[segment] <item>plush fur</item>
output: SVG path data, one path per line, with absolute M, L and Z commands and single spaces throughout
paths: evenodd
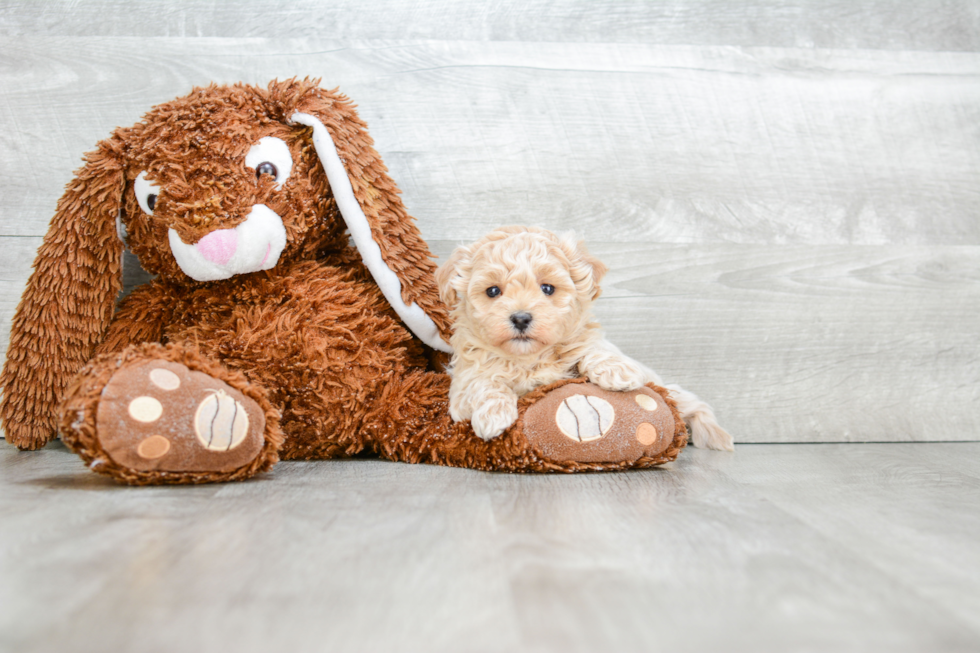
M 128 483 L 190 483 L 241 479 L 271 467 L 277 457 L 319 459 L 369 452 L 394 460 L 512 471 L 574 471 L 646 467 L 672 460 L 687 440 L 681 424 L 661 451 L 647 451 L 639 459 L 584 463 L 546 457 L 522 430 L 524 410 L 563 382 L 537 389 L 520 400 L 516 424 L 490 443 L 475 436 L 468 423 L 454 423 L 448 409 L 450 378 L 441 371 L 452 324 L 437 289 L 430 253 L 351 102 L 339 92 L 320 89 L 316 81 L 287 80 L 261 88 L 247 85 L 211 86 L 153 108 L 136 126 L 118 129 L 89 154 L 59 202 L 13 322 L 6 363 L 1 376 L 0 415 L 8 442 L 26 450 L 40 448 L 60 431 L 64 440 L 95 470 Z M 151 470 L 129 469 L 114 460 L 101 443 L 97 414 L 101 393 L 115 371 L 148 361 L 181 365 L 227 384 L 253 399 L 267 416 L 261 455 L 240 469 L 188 472 L 159 463 Z M 122 238 L 154 279 L 115 305 L 121 282 Z
M 497 229 L 474 244 L 457 248 L 436 274 L 442 298 L 452 309 L 454 324 L 450 412 L 455 421 L 471 420 L 475 433 L 486 440 L 496 437 L 517 420 L 517 399 L 533 389 L 563 379 L 584 376 L 602 388 L 613 391 L 634 390 L 649 382 L 662 383 L 656 374 L 627 357 L 605 339 L 592 314 L 592 302 L 601 294 L 599 283 L 608 268 L 589 253 L 583 242 L 539 228 L 515 226 Z M 732 450 L 732 438 L 717 423 L 709 406 L 678 386 L 673 394 L 681 401 L 681 415 L 694 425 L 696 446 Z

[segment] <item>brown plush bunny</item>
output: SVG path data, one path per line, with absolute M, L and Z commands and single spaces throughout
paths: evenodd
M 6 364 L 0 379 L 4 391 L 0 414 L 8 441 L 23 449 L 38 449 L 60 432 L 64 441 L 95 470 L 132 484 L 204 482 L 246 478 L 284 458 L 324 459 L 368 451 L 389 459 L 511 471 L 578 471 L 652 466 L 675 458 L 687 435 L 666 390 L 652 386 L 630 393 L 608 393 L 579 380 L 559 382 L 523 397 L 518 422 L 501 436 L 484 442 L 464 423 L 453 423 L 447 407 L 449 378 L 432 364 L 446 354 L 450 324 L 436 287 L 430 254 L 351 103 L 341 94 L 320 89 L 316 81 L 273 81 L 266 89 L 246 85 L 210 86 L 154 108 L 136 126 L 118 129 L 89 155 L 60 200 L 13 323 Z M 618 408 L 614 428 L 597 441 L 583 442 L 554 428 L 556 411 L 575 393 L 599 394 Z M 117 305 L 124 240 L 154 278 Z M 655 422 L 661 438 L 642 444 L 634 437 L 638 421 Z M 648 394 L 657 405 L 652 416 L 637 410 L 636 393 Z

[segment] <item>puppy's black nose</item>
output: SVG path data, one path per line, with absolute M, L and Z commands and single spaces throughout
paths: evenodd
M 526 331 L 532 321 L 533 317 L 530 313 L 524 312 L 519 312 L 511 315 L 510 320 L 517 330 L 522 333 Z

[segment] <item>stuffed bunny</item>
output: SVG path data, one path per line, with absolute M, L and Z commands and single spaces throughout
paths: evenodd
M 436 286 L 431 255 L 352 104 L 340 93 L 320 89 L 316 81 L 286 80 L 261 88 L 247 85 L 209 86 L 153 108 L 138 125 L 118 129 L 91 152 L 60 200 L 15 317 L 3 373 L 0 415 L 8 441 L 23 449 L 41 448 L 57 434 L 96 471 L 131 484 L 194 483 L 243 479 L 270 468 L 279 459 L 323 459 L 370 452 L 387 459 L 509 471 L 572 471 L 646 467 L 673 460 L 686 442 L 686 430 L 665 390 L 652 385 L 630 393 L 608 393 L 579 379 L 552 384 L 521 399 L 519 420 L 501 436 L 484 442 L 464 423 L 452 422 L 447 405 L 449 377 L 442 371 L 451 325 Z M 596 439 L 560 430 L 555 417 L 576 394 L 597 395 L 614 407 L 615 423 Z M 124 243 L 156 279 L 136 289 L 117 306 Z M 639 424 L 654 425 L 659 436 L 652 441 L 635 436 Z

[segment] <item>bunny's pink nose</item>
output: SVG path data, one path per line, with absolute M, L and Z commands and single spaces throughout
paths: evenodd
M 227 263 L 235 253 L 237 248 L 237 232 L 233 229 L 223 229 L 214 231 L 203 237 L 195 246 L 202 256 L 209 261 L 218 265 L 223 265 Z

